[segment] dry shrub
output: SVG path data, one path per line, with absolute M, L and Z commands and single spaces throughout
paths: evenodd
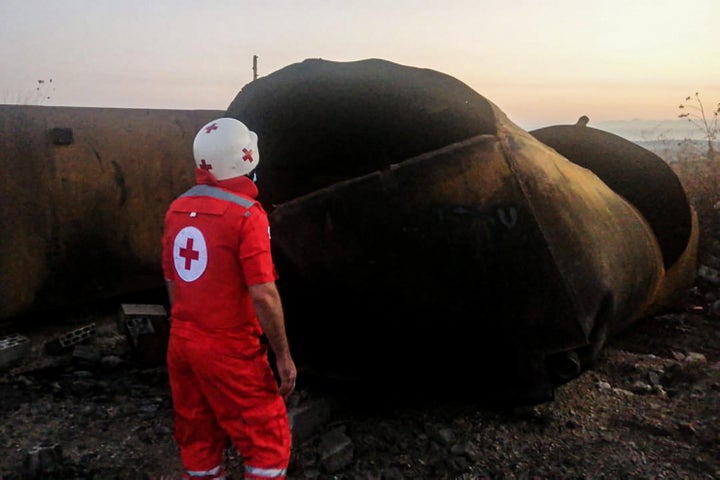
M 703 155 L 695 154 L 690 157 L 686 157 L 670 164 L 671 168 L 675 171 L 684 187 L 690 202 L 696 208 L 700 225 L 700 259 L 710 251 L 713 240 L 720 240 L 720 168 L 720 163 L 717 159 L 712 160 Z

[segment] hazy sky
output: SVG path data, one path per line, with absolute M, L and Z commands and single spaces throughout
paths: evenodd
M 199 109 L 225 109 L 243 85 L 252 80 L 252 55 L 258 55 L 260 76 L 310 57 L 342 61 L 376 58 L 437 70 L 455 76 L 498 105 L 514 121 L 526 129 L 560 123 L 572 123 L 584 113 L 593 121 L 635 119 L 667 119 L 677 117 L 679 102 L 698 91 L 710 108 L 720 102 L 720 0 L 384 0 L 297 0 L 0 0 L 0 103 L 39 103 L 49 105 Z M 36 92 L 36 81 L 53 79 Z

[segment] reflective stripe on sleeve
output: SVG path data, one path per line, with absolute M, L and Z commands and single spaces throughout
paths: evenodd
M 245 472 L 250 474 L 265 478 L 275 478 L 282 477 L 286 475 L 286 469 L 268 469 L 249 466 L 245 466 Z

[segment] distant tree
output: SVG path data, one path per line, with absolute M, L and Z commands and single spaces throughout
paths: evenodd
M 720 131 L 720 126 L 718 122 L 718 118 L 720 114 L 720 102 L 710 114 L 706 111 L 698 92 L 696 92 L 694 98 L 691 96 L 686 97 L 685 101 L 678 106 L 681 112 L 678 116 L 680 118 L 685 118 L 702 132 L 703 138 L 707 141 L 708 147 L 707 156 L 711 159 L 715 158 L 717 154 L 713 143 L 717 138 Z

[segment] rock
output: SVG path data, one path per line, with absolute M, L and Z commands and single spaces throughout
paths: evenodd
M 672 354 L 673 358 L 678 361 L 682 361 L 685 359 L 685 355 L 682 353 L 673 351 Z
M 77 379 L 79 380 L 74 380 L 70 386 L 70 389 L 74 395 L 82 396 L 91 394 L 95 389 L 97 385 L 97 382 L 86 380 L 88 379 Z
M 689 352 L 686 356 L 683 361 L 686 363 L 693 364 L 705 364 L 707 361 L 706 357 L 704 354 L 695 352 Z
M 353 459 L 353 445 L 351 439 L 344 434 L 344 428 L 337 428 L 325 434 L 321 437 L 318 448 L 320 459 L 320 464 L 323 470 L 328 473 L 334 473 L 340 471 L 351 463 Z
M 385 471 L 382 477 L 385 480 L 404 480 L 404 476 L 398 467 L 390 467 L 385 470 Z
M 582 426 L 578 422 L 572 419 L 570 419 L 565 422 L 565 427 L 568 429 L 574 429 L 579 428 Z
M 163 436 L 167 436 L 172 435 L 173 432 L 173 428 L 162 424 L 157 424 L 153 426 L 153 431 L 157 434 Z
M 460 472 L 468 469 L 469 465 L 467 460 L 463 457 L 456 457 L 448 460 L 448 466 L 450 471 L 456 472 Z
M 704 264 L 716 270 L 720 270 L 720 258 L 714 255 L 707 254 L 705 259 Z
M 634 382 L 630 388 L 631 392 L 639 394 L 646 394 L 651 392 L 652 390 L 652 386 L 640 380 Z
M 720 318 L 720 300 L 715 300 L 712 304 L 709 311 L 711 316 L 716 319 Z
M 612 387 L 609 383 L 604 381 L 601 381 L 596 384 L 599 390 L 611 390 L 612 388 Z
M 628 397 L 633 397 L 635 394 L 632 392 L 631 391 L 619 388 L 612 388 L 613 392 L 620 395 Z
M 317 479 L 321 477 L 321 473 L 319 470 L 315 469 L 305 469 L 307 470 L 303 470 L 302 478 L 305 479 L 310 480 Z
M 650 384 L 650 385 L 655 386 L 660 384 L 660 380 L 662 373 L 663 372 L 657 373 L 659 372 L 650 371 L 652 372 L 648 372 L 648 380 Z
M 126 356 L 130 350 L 130 345 L 125 335 L 115 333 L 111 335 L 96 338 L 94 343 L 96 347 L 101 353 L 103 356 L 114 355 L 112 356 L 122 357 Z
M 659 385 L 654 385 L 652 388 L 653 393 L 661 397 L 667 397 L 667 393 L 662 385 L 658 384 Z
M 450 451 L 453 455 L 465 457 L 466 459 L 471 460 L 475 457 L 476 453 L 476 449 L 471 442 L 466 442 L 453 445 Z
M 328 422 L 331 416 L 331 408 L 328 401 L 324 399 L 305 401 L 298 406 L 288 409 L 288 415 L 294 444 L 306 440 L 319 431 L 322 426 Z
M 112 369 L 116 368 L 124 363 L 123 359 L 115 355 L 106 355 L 101 358 L 100 363 L 102 366 L 108 369 Z
M 698 269 L 698 277 L 706 281 L 714 286 L 720 285 L 720 271 L 716 269 L 710 267 L 706 265 L 701 265 Z
M 449 428 L 441 426 L 431 425 L 426 427 L 426 431 L 429 437 L 433 440 L 444 446 L 448 446 L 452 444 L 455 440 L 455 436 L 453 430 Z
M 677 426 L 678 430 L 685 433 L 697 434 L 697 430 L 695 426 L 692 422 L 679 422 Z
M 77 345 L 73 348 L 72 355 L 72 359 L 77 362 L 84 363 L 94 364 L 99 363 L 100 359 L 100 354 L 98 350 L 93 346 L 89 345 Z

